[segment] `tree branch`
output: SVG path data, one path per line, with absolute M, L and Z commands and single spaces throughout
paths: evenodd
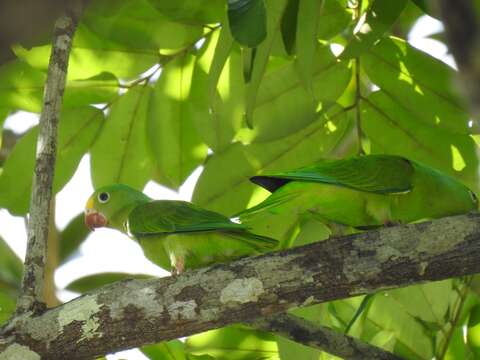
M 56 153 L 58 120 L 64 92 L 69 56 L 73 37 L 76 26 L 76 15 L 70 14 L 62 16 L 55 22 L 53 42 L 44 96 L 43 108 L 40 118 L 36 160 L 33 181 L 27 233 L 28 239 L 21 293 L 17 301 L 17 313 L 23 313 L 28 311 L 39 312 L 44 308 L 43 300 L 43 293 L 48 234 L 49 219 L 50 213 L 49 208 L 52 197 L 52 190 Z
M 473 3 L 471 0 L 459 0 L 455 1 L 445 0 L 440 0 L 439 3 L 440 14 L 445 27 L 447 40 L 449 47 L 454 57 L 459 69 L 460 82 L 461 88 L 470 103 L 472 113 L 476 120 L 480 120 L 480 30 L 479 23 L 476 16 L 477 12 Z
M 317 326 L 303 319 L 290 314 L 284 313 L 269 319 L 255 320 L 251 324 L 264 331 L 271 332 L 287 338 L 291 340 L 329 353 L 347 360 L 363 359 L 380 360 L 398 360 L 402 358 L 375 346 L 366 343 L 347 335 L 322 326 Z
M 102 288 L 38 315 L 12 321 L 2 330 L 0 340 L 0 354 L 21 350 L 25 358 L 56 358 L 85 359 L 124 349 L 176 338 L 238 322 L 244 322 L 286 311 L 290 308 L 311 305 L 323 302 L 421 282 L 438 280 L 480 272 L 480 214 L 468 214 L 423 223 L 394 227 L 331 239 L 301 247 L 188 272 L 176 277 L 118 282 Z

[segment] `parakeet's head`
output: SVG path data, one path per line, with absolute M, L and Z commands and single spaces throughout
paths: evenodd
M 131 210 L 139 204 L 151 201 L 149 197 L 145 195 L 141 192 L 126 185 L 120 184 L 112 184 L 98 189 L 91 195 L 86 204 L 85 213 L 85 225 L 91 230 L 101 227 L 107 226 L 121 230 L 125 221 L 126 221 Z

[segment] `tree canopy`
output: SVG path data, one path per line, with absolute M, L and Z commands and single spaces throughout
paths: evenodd
M 95 188 L 114 183 L 123 183 L 142 190 L 150 180 L 176 191 L 197 167 L 204 168 L 193 191 L 192 202 L 230 217 L 265 198 L 266 192 L 249 181 L 249 177 L 271 171 L 298 168 L 326 158 L 338 159 L 360 154 L 399 154 L 450 174 L 478 194 L 479 189 L 478 124 L 473 120 L 467 102 L 458 91 L 457 72 L 451 66 L 412 46 L 407 39 L 412 26 L 424 15 L 440 16 L 422 0 L 336 0 L 133 0 L 129 1 L 91 0 L 83 11 L 73 40 L 59 125 L 53 192 L 57 193 L 69 182 L 84 155 L 90 155 L 91 180 Z M 357 338 L 406 359 L 475 359 L 480 352 L 480 284 L 477 276 L 467 276 L 326 302 L 289 311 L 294 315 Z M 140 348 L 149 359 L 203 360 L 214 359 L 331 359 L 332 355 L 249 326 L 235 325 L 189 336 L 183 343 L 179 339 Z M 40 114 L 51 49 L 50 38 L 9 38 L 8 53 L 0 51 L 0 127 L 8 116 L 20 110 Z M 37 125 L 22 134 L 3 130 L 0 154 L 0 207 L 15 215 L 26 216 L 29 210 L 38 131 Z M 282 241 L 282 249 L 308 244 L 328 238 L 333 230 L 316 218 L 299 222 L 277 217 L 261 221 L 255 229 Z M 20 288 L 23 263 L 0 238 L 0 324 L 12 315 Z M 46 262 L 54 268 L 69 261 L 88 235 L 80 213 L 61 231 L 51 226 L 57 246 Z M 101 273 L 75 280 L 67 289 L 81 294 L 133 275 L 125 273 Z M 54 283 L 47 291 L 50 306 L 56 304 Z M 443 32 L 430 35 L 436 40 L 445 41 Z

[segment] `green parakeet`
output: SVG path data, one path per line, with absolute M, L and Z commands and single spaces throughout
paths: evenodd
M 92 230 L 99 227 L 108 227 L 116 229 L 128 235 L 139 242 L 147 258 L 163 268 L 167 268 L 171 265 L 173 271 L 179 273 L 186 269 L 192 269 L 249 255 L 258 254 L 274 248 L 277 244 L 276 240 L 266 237 L 253 234 L 248 231 L 246 226 L 232 221 L 221 214 L 203 209 L 191 203 L 183 201 L 159 200 L 153 200 L 141 192 L 123 184 L 114 184 L 97 189 L 87 201 L 85 213 L 85 223 Z
M 357 228 L 365 228 L 394 223 L 408 223 L 422 219 L 435 218 L 464 213 L 477 209 L 477 198 L 473 192 L 457 180 L 435 169 L 399 156 L 387 155 L 367 155 L 341 160 L 324 160 L 313 165 L 289 171 L 268 173 L 252 177 L 251 181 L 269 190 L 272 194 L 261 203 L 238 214 L 242 221 L 248 222 L 250 217 L 260 215 L 265 212 L 271 214 L 290 214 L 297 217 L 303 214 L 310 214 L 327 222 L 333 222 Z

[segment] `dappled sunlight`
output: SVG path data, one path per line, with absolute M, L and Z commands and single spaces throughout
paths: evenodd
M 451 144 L 450 146 L 452 155 L 452 168 L 457 171 L 461 171 L 466 167 L 466 163 L 465 160 L 459 150 L 455 145 Z

